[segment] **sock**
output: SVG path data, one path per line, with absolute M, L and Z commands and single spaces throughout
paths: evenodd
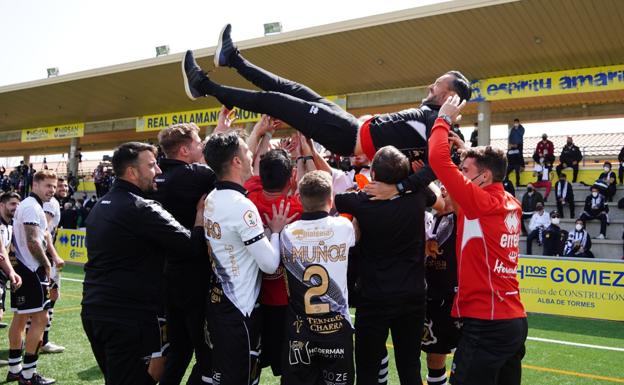
M 43 337 L 42 340 L 42 346 L 46 345 L 49 341 L 49 332 L 53 318 L 54 311 L 53 308 L 49 308 L 51 309 L 48 309 L 48 313 L 49 317 L 48 318 L 48 322 L 44 331 Z
M 447 384 L 446 368 L 444 367 L 440 369 L 436 369 L 428 368 L 427 383 L 429 385 L 443 385 Z
M 387 385 L 388 381 L 388 366 L 389 358 L 387 352 L 384 358 L 382 359 L 378 376 L 378 384 L 381 385 Z
M 38 358 L 38 354 L 32 354 L 26 353 L 24 356 L 24 361 L 22 373 L 23 378 L 27 379 L 31 379 L 34 374 L 36 371 L 37 362 Z
M 9 372 L 13 374 L 17 374 L 22 371 L 22 350 L 20 349 L 10 349 L 9 352 L 9 360 L 8 358 L 9 366 Z

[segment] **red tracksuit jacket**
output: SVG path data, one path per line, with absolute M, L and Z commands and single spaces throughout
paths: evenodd
M 437 119 L 433 127 L 429 141 L 429 163 L 435 173 L 460 208 L 458 212 L 457 241 L 458 290 L 452 310 L 452 316 L 492 320 L 509 319 L 527 317 L 520 299 L 518 282 L 516 272 L 518 262 L 521 213 L 521 205 L 515 198 L 503 189 L 502 183 L 494 183 L 483 188 L 479 187 L 466 178 L 451 161 L 448 139 L 449 125 L 442 119 Z

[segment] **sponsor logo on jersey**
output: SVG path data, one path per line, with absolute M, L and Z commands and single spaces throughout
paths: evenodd
M 517 213 L 515 211 L 511 211 L 506 217 L 504 222 L 508 232 L 511 233 L 516 233 L 518 230 L 519 225 L 519 221 Z
M 314 243 L 330 239 L 334 236 L 334 232 L 332 228 L 326 229 L 320 229 L 316 228 L 311 230 L 301 229 L 294 229 L 291 233 L 298 241 Z
M 511 267 L 509 267 L 505 266 L 503 262 L 498 259 L 497 259 L 495 263 L 495 267 L 493 269 L 494 272 L 498 274 L 507 275 L 511 275 L 515 277 L 517 273 L 517 266 Z
M 316 333 L 323 334 L 331 334 L 342 330 L 344 317 L 340 314 L 339 314 L 332 317 L 322 318 L 307 317 L 308 324 L 311 331 Z

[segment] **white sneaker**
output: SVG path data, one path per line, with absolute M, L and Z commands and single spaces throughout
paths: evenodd
M 55 344 L 52 342 L 48 342 L 47 344 L 43 345 L 40 349 L 40 353 L 62 353 L 65 349 L 65 347 Z
M 595 239 L 599 239 L 602 240 L 606 238 L 603 234 L 599 234 Z

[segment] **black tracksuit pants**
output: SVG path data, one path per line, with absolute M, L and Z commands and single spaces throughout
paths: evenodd
M 278 76 L 252 64 L 243 58 L 239 53 L 232 57 L 232 67 L 236 69 L 240 75 L 262 90 L 261 92 L 219 85 L 205 78 L 199 86 L 201 92 L 215 97 L 223 104 L 229 108 L 235 106 L 248 111 L 270 115 L 285 122 L 302 133 L 306 136 L 315 140 L 332 152 L 343 155 L 351 155 L 354 151 L 359 125 L 358 120 L 335 104 L 319 95 L 309 88 L 293 81 Z
M 368 303 L 363 298 L 361 304 L 356 308 L 355 327 L 355 346 L 356 380 L 357 385 L 378 385 L 380 363 L 386 355 L 386 341 L 391 331 L 394 348 L 395 361 L 401 385 L 422 385 L 420 355 L 426 304 L 424 295 L 422 299 L 401 303 Z
M 195 280 L 186 276 L 186 278 L 168 275 L 167 280 L 166 300 L 167 312 L 167 328 L 170 345 L 165 366 L 165 370 L 160 382 L 161 385 L 179 384 L 182 379 L 195 351 L 195 362 L 187 382 L 188 385 L 197 385 L 202 384 L 212 377 L 212 354 L 205 337 L 207 287 L 197 284 L 188 286 L 190 282 L 201 282 L 199 278 Z

